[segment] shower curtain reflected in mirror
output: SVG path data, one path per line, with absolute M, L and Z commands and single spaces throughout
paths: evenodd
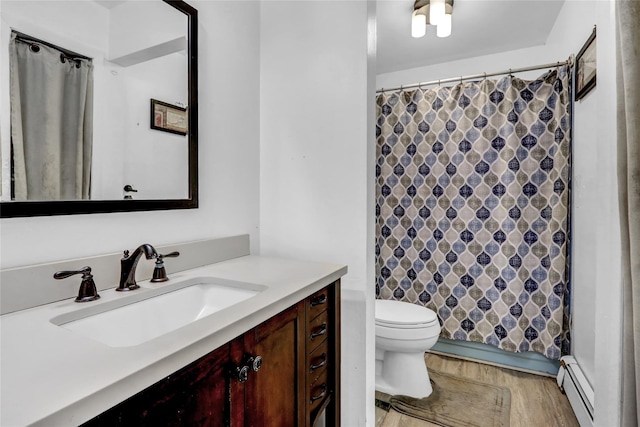
M 531 82 L 508 75 L 498 80 L 464 82 L 452 87 L 440 87 L 379 94 L 377 98 L 377 199 L 376 290 L 378 298 L 402 300 L 426 306 L 438 313 L 444 338 L 485 343 L 513 352 L 534 351 L 556 360 L 569 349 L 568 323 L 568 266 L 570 147 L 570 103 L 568 67 L 562 66 Z
M 12 174 L 12 199 L 17 201 L 32 200 L 73 200 L 90 198 L 90 187 L 93 131 L 93 65 L 91 60 L 71 56 L 45 44 L 23 40 L 13 31 L 10 42 L 10 75 Z

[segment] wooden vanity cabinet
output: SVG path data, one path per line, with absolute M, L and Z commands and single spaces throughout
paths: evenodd
M 166 426 L 197 426 L 224 427 L 228 426 L 229 402 L 226 391 L 230 380 L 228 369 L 230 363 L 229 352 L 230 345 L 226 344 L 186 367 L 178 371 L 87 422 L 82 426 L 102 426 L 106 427 L 127 426 L 151 427 Z
M 325 412 L 326 426 L 340 426 L 340 391 L 340 281 L 336 282 L 287 309 L 187 366 L 87 422 L 83 426 L 198 426 L 313 427 L 321 413 Z

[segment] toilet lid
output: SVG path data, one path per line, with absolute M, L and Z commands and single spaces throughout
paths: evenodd
M 377 324 L 399 325 L 421 325 L 431 324 L 437 321 L 436 313 L 425 307 L 410 303 L 392 300 L 377 300 L 375 302 L 375 319 Z

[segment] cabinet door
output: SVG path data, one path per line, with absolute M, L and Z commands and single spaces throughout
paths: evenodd
M 229 407 L 226 395 L 228 380 L 229 345 L 227 344 L 214 351 L 119 404 L 84 424 L 91 427 L 104 426 L 112 427 L 117 426 L 155 427 L 160 426 L 181 426 L 224 427 L 229 425 Z
M 241 402 L 241 396 L 244 395 L 244 408 L 232 407 L 232 426 L 269 427 L 290 427 L 301 426 L 305 424 L 304 400 L 299 397 L 304 395 L 304 373 L 299 371 L 299 367 L 304 366 L 304 326 L 299 315 L 304 312 L 303 302 L 288 309 L 256 327 L 231 344 L 232 359 L 237 365 L 243 358 L 261 356 L 262 362 L 259 370 L 250 372 L 246 381 L 241 383 L 233 379 L 231 384 L 232 402 Z

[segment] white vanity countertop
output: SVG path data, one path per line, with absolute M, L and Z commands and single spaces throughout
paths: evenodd
M 140 281 L 141 289 L 131 292 L 116 292 L 112 289 L 100 291 L 101 299 L 93 302 L 79 304 L 70 299 L 0 316 L 0 337 L 1 351 L 0 388 L 1 392 L 0 425 L 4 427 L 33 425 L 48 426 L 69 426 L 81 424 L 199 358 L 324 287 L 347 273 L 347 266 L 256 256 L 246 256 L 169 275 L 170 281 L 159 284 Z M 87 338 L 51 323 L 50 319 L 63 314 L 123 298 L 183 280 L 205 276 L 228 281 L 244 282 L 264 286 L 265 290 L 247 300 L 159 337 L 136 346 L 115 348 Z M 126 324 L 121 325 L 113 324 L 114 328 L 127 328 Z

